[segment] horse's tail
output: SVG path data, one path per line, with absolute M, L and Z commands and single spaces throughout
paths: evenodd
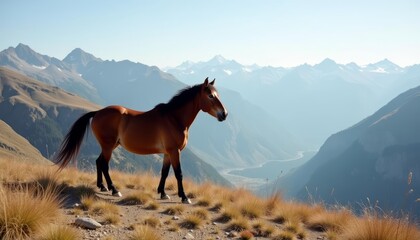
M 86 131 L 90 125 L 90 119 L 96 114 L 96 110 L 85 114 L 78 119 L 73 125 L 70 130 L 65 137 L 61 145 L 57 156 L 54 163 L 59 164 L 59 170 L 61 170 L 68 165 L 69 162 L 75 159 L 79 152 L 81 144 L 83 140 Z

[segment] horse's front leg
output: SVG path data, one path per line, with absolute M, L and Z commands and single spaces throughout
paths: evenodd
M 177 180 L 178 188 L 178 196 L 182 198 L 182 203 L 191 204 L 191 201 L 187 197 L 185 194 L 183 187 L 182 180 L 182 172 L 180 162 L 180 150 L 177 149 L 177 150 L 171 152 L 170 154 L 170 158 L 171 164 L 174 170 L 175 176 Z
M 170 158 L 168 154 L 165 154 L 164 156 L 162 169 L 161 172 L 161 177 L 158 188 L 158 193 L 162 194 L 161 195 L 161 199 L 170 199 L 169 194 L 168 196 L 165 192 L 165 185 L 166 179 L 168 175 L 170 168 L 171 163 L 170 162 Z

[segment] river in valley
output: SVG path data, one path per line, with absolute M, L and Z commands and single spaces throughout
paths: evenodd
M 271 160 L 257 166 L 250 167 L 246 168 L 241 168 L 225 169 L 221 171 L 222 175 L 236 186 L 245 188 L 251 190 L 257 190 L 266 183 L 274 181 L 279 178 L 283 176 L 291 170 L 296 168 L 300 166 L 313 157 L 318 151 L 299 151 L 295 157 L 289 159 L 277 160 Z

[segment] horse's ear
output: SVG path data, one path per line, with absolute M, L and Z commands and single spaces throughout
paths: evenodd
M 209 83 L 212 85 L 214 85 L 215 81 L 215 77 L 214 80 Z
M 203 86 L 206 87 L 208 86 L 209 82 L 208 81 L 208 77 L 207 77 L 204 82 Z

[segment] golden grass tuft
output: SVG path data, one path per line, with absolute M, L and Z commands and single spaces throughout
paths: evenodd
M 24 188 L 19 191 L 11 191 L 0 186 L 0 237 L 3 239 L 14 239 L 27 238 L 32 236 L 41 230 L 42 227 L 49 223 L 56 221 L 59 216 L 59 208 L 61 204 L 61 200 L 56 190 L 49 187 L 41 191 L 34 192 L 32 189 Z
M 153 200 L 154 201 L 150 201 L 146 204 L 145 209 L 148 210 L 155 210 L 159 209 L 160 205 L 159 203 Z
M 291 202 L 284 202 L 278 206 L 276 210 L 273 214 L 274 218 L 273 221 L 277 223 L 281 224 L 286 221 L 291 220 L 295 220 L 300 221 L 304 223 L 308 220 L 309 217 L 317 213 L 325 211 L 324 208 L 318 205 L 309 205 L 301 203 Z
M 160 222 L 159 218 L 155 217 L 149 217 L 145 219 L 144 218 L 143 224 L 149 226 L 153 228 L 157 228 L 157 227 L 161 226 L 161 220 Z
M 324 232 L 330 230 L 336 232 L 340 232 L 344 226 L 346 226 L 348 222 L 354 218 L 354 216 L 350 211 L 346 210 L 341 210 L 339 211 L 331 211 L 319 212 L 310 216 L 308 219 L 306 224 L 309 229 L 317 231 Z
M 243 217 L 239 218 L 232 220 L 229 224 L 226 229 L 226 231 L 233 231 L 240 232 L 246 230 L 250 230 L 251 228 L 249 221 L 249 220 Z
M 183 213 L 185 209 L 184 205 L 176 204 L 178 205 L 171 206 L 167 208 L 162 212 L 165 214 L 169 215 L 173 215 L 182 214 Z
M 248 218 L 249 219 L 253 219 L 261 217 L 265 213 L 265 209 L 264 202 L 260 199 L 254 198 L 254 197 L 250 199 L 245 199 L 241 200 L 240 207 L 240 211 L 243 216 Z
M 76 240 L 81 238 L 76 230 L 76 229 L 67 226 L 51 225 L 42 230 L 38 237 L 35 239 L 40 240 Z
M 281 194 L 277 192 L 276 193 L 272 195 L 268 198 L 266 199 L 264 203 L 265 205 L 265 213 L 267 216 L 271 216 L 277 210 L 281 204 L 282 200 Z
M 103 215 L 104 220 L 103 224 L 110 224 L 117 225 L 121 222 L 121 218 L 119 214 L 111 213 L 106 213 L 105 215 L 104 213 L 104 217 Z
M 385 217 L 381 218 L 376 216 L 366 216 L 363 218 L 356 218 L 351 221 L 343 228 L 343 232 L 338 239 L 348 240 L 359 239 L 370 239 L 393 240 L 416 240 L 420 239 L 420 232 L 416 226 L 403 219 L 396 219 L 389 217 Z
M 180 227 L 190 229 L 198 229 L 202 224 L 204 220 L 201 218 L 203 217 L 194 213 L 191 214 L 187 215 L 184 220 L 180 223 Z
M 228 209 L 224 209 L 219 217 L 217 218 L 216 219 L 217 222 L 226 223 L 234 219 L 238 219 L 242 217 L 240 211 L 236 208 L 226 208 Z
M 270 237 L 276 230 L 275 226 L 271 224 L 267 224 L 266 222 L 261 219 L 260 219 L 256 221 L 252 224 L 253 231 L 254 229 L 255 236 L 260 237 Z
M 274 240 L 292 240 L 296 239 L 293 233 L 286 231 L 282 231 L 278 233 L 271 239 Z
M 152 195 L 148 193 L 141 191 L 136 191 L 134 192 L 129 194 L 119 201 L 120 204 L 127 205 L 142 205 L 149 201 L 153 199 Z
M 91 207 L 90 211 L 91 213 L 99 215 L 110 214 L 118 215 L 120 212 L 118 206 L 111 202 L 104 200 L 96 200 Z
M 129 237 L 130 240 L 158 240 L 162 239 L 160 235 L 154 229 L 149 226 L 145 225 L 141 225 L 135 227 L 134 231 Z

